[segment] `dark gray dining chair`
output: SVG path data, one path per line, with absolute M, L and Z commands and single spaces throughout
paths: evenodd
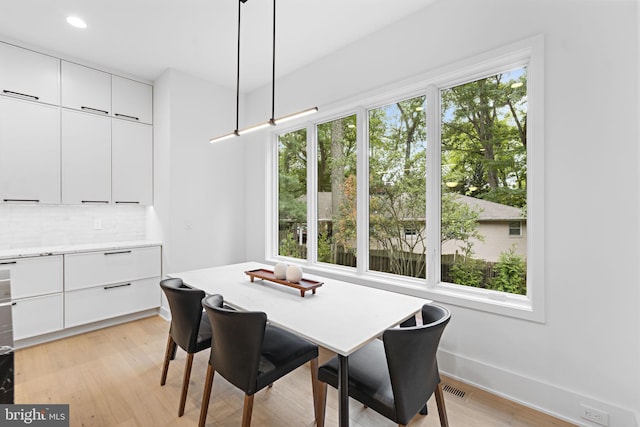
M 423 325 L 388 329 L 383 333 L 382 340 L 375 340 L 348 357 L 348 386 L 349 396 L 401 426 L 406 426 L 413 417 L 423 408 L 430 397 L 435 393 L 441 426 L 446 427 L 448 423 L 436 357 L 436 353 L 441 336 L 450 319 L 450 312 L 444 307 L 428 304 L 422 307 Z M 320 383 L 318 419 L 318 426 L 323 427 L 326 402 L 327 384 L 338 388 L 338 359 L 335 357 L 319 368 L 318 376 Z
M 215 371 L 245 393 L 242 423 L 243 427 L 250 426 L 255 393 L 270 385 L 280 378 L 307 362 L 311 365 L 314 411 L 316 418 L 318 413 L 318 384 L 317 379 L 318 359 L 318 347 L 311 343 L 291 333 L 267 323 L 267 315 L 261 312 L 237 311 L 219 307 L 222 296 L 212 295 L 203 299 L 202 304 L 210 320 L 215 343 L 212 347 L 206 376 L 199 422 L 200 427 L 205 425 Z
M 170 361 L 174 358 L 177 345 L 187 353 L 181 396 L 179 406 L 178 415 L 183 416 L 194 354 L 211 347 L 212 335 L 209 321 L 202 308 L 201 302 L 205 295 L 205 291 L 194 289 L 184 285 L 180 278 L 171 278 L 160 281 L 160 285 L 167 298 L 171 314 L 171 321 L 166 348 L 161 379 L 161 386 L 165 385 Z M 222 298 L 217 299 L 211 299 L 210 303 L 222 305 Z

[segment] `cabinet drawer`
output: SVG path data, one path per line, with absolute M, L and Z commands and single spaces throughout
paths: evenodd
M 160 260 L 160 247 L 148 247 L 144 248 L 116 249 L 107 251 L 70 254 L 65 255 L 65 290 L 67 291 L 103 285 L 108 285 L 127 282 L 161 275 Z
M 63 327 L 63 298 L 62 293 L 55 294 L 31 298 L 16 300 L 12 306 L 13 330 L 14 340 L 18 340 L 61 330 Z
M 63 264 L 61 255 L 29 258 L 21 258 L 5 260 L 0 261 L 0 268 L 9 268 L 11 273 L 11 291 L 13 300 L 40 295 L 56 293 L 63 291 Z
M 65 292 L 65 327 L 71 327 L 150 309 L 159 307 L 161 300 L 159 282 L 161 277 L 155 277 L 142 280 L 95 287 Z

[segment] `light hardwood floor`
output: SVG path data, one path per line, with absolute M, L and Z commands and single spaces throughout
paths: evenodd
M 128 323 L 16 351 L 16 403 L 34 404 L 61 403 L 70 405 L 70 425 L 91 427 L 108 426 L 197 426 L 209 349 L 195 355 L 184 417 L 178 418 L 177 414 L 185 357 L 185 353 L 179 349 L 176 359 L 170 363 L 166 386 L 160 387 L 161 369 L 169 324 L 158 316 Z M 449 420 L 451 427 L 550 426 L 568 426 L 572 425 L 448 378 L 443 378 L 444 383 L 465 393 L 463 398 L 449 392 L 444 393 Z M 263 390 L 255 396 L 252 426 L 314 426 L 314 421 L 310 373 L 307 365 L 275 383 L 273 388 Z M 244 395 L 217 374 L 214 381 L 206 426 L 240 426 Z M 355 427 L 395 426 L 393 423 L 356 402 L 350 401 L 351 425 Z M 435 398 L 428 402 L 429 416 L 417 415 L 409 424 L 413 427 L 439 427 Z M 330 386 L 327 401 L 327 426 L 337 426 L 337 392 Z M 321 351 L 320 364 L 332 356 L 328 351 Z

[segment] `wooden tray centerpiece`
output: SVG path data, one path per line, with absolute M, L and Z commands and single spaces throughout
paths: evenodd
M 255 270 L 245 271 L 245 274 L 249 275 L 252 283 L 257 278 L 262 280 L 266 280 L 286 286 L 294 288 L 299 290 L 301 297 L 305 297 L 305 292 L 311 290 L 314 295 L 316 292 L 316 288 L 322 286 L 323 282 L 316 281 L 302 278 L 298 283 L 290 282 L 286 280 L 277 279 L 273 271 L 265 269 L 257 269 Z

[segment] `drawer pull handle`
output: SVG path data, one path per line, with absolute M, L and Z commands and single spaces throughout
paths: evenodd
M 122 287 L 131 286 L 131 283 L 127 283 L 125 284 L 114 285 L 108 286 L 104 286 L 104 290 L 107 290 Z
M 91 107 L 81 106 L 81 109 L 84 110 L 103 114 L 108 115 L 108 111 L 92 108 Z
M 81 201 L 83 204 L 88 203 L 86 204 L 95 203 L 108 204 L 109 202 L 110 201 L 94 200 L 83 200 Z
M 13 303 L 10 305 L 15 306 L 17 305 L 17 302 L 11 302 Z
M 118 113 L 117 112 L 114 116 L 137 121 L 141 120 L 138 117 L 126 115 Z
M 117 201 L 114 203 L 119 204 L 140 204 L 140 202 L 138 201 Z
M 37 96 L 21 93 L 7 90 L 3 90 L 3 93 L 10 95 L 18 96 L 27 98 L 35 100 L 39 100 L 39 97 Z
M 13 264 L 17 264 L 17 261 L 11 261 L 9 262 L 0 262 L 0 265 L 6 265 Z
M 3 199 L 4 202 L 34 202 L 38 203 L 41 201 L 38 199 Z
M 105 252 L 104 255 L 108 255 L 123 254 L 127 254 L 133 252 L 130 250 L 126 250 L 128 251 L 123 251 L 109 252 Z

